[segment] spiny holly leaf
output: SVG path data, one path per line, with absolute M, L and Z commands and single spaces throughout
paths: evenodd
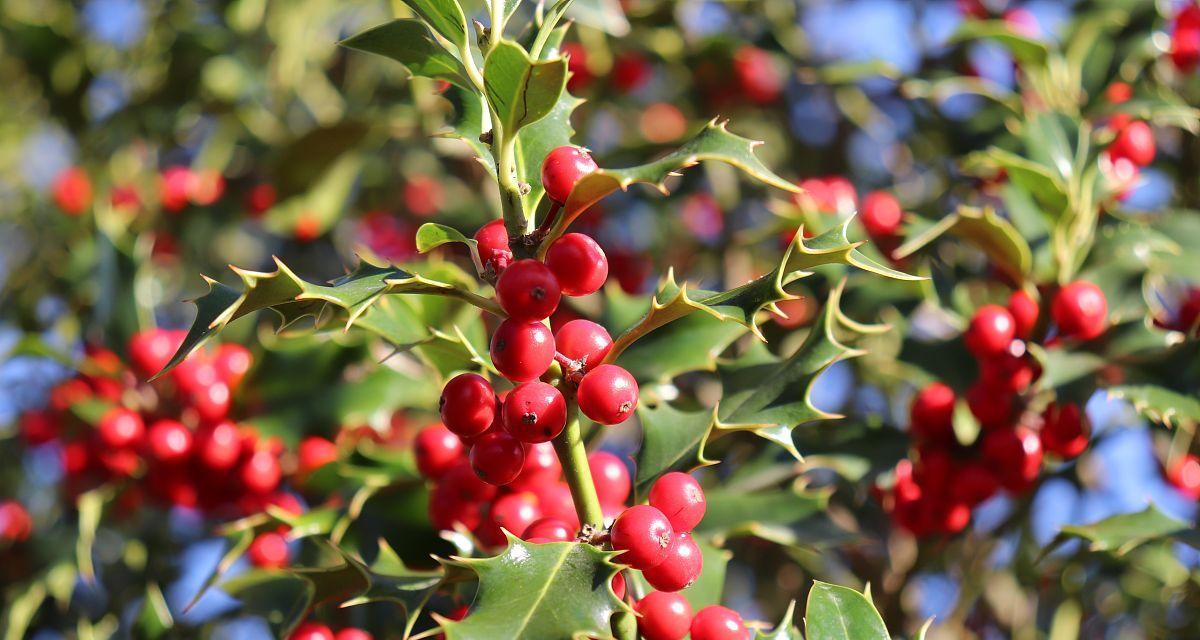
M 197 314 L 192 326 L 178 350 L 159 376 L 174 367 L 208 339 L 236 319 L 263 309 L 272 309 L 280 315 L 285 327 L 307 316 L 317 318 L 328 305 L 346 312 L 345 326 L 347 330 L 384 295 L 404 293 L 449 296 L 480 303 L 483 299 L 455 283 L 439 281 L 412 274 L 394 266 L 377 266 L 362 261 L 352 273 L 335 280 L 328 286 L 303 281 L 276 257 L 276 270 L 272 272 L 256 272 L 230 267 L 244 281 L 241 292 L 206 277 L 211 291 L 196 300 Z
M 313 581 L 279 570 L 255 570 L 223 583 L 221 589 L 242 603 L 244 611 L 261 617 L 267 622 L 275 637 L 287 638 L 305 617 L 312 602 L 315 589 Z
M 712 416 L 710 411 L 688 412 L 681 411 L 664 402 L 655 407 L 640 405 L 637 410 L 643 427 L 643 441 L 637 457 L 635 487 L 638 498 L 644 498 L 650 486 L 663 474 L 673 471 L 689 472 L 695 469 L 717 463 L 705 456 L 704 447 L 711 431 Z
M 551 639 L 580 637 L 611 638 L 610 619 L 614 613 L 629 610 L 611 591 L 610 580 L 619 568 L 611 560 L 614 554 L 589 545 L 570 542 L 542 544 L 530 544 L 507 533 L 508 547 L 499 555 L 489 558 L 455 558 L 441 561 L 449 568 L 469 569 L 479 577 L 479 587 L 471 613 L 462 621 L 438 619 L 447 640 L 480 638 Z
M 710 371 L 715 370 L 718 356 L 731 344 L 747 332 L 745 327 L 734 322 L 724 322 L 707 314 L 691 314 L 641 338 L 620 355 L 620 365 L 632 374 L 637 380 L 668 381 L 682 374 L 699 370 Z
M 574 132 L 570 119 L 573 111 L 585 101 L 572 95 L 564 89 L 553 107 L 546 116 L 522 129 L 516 139 L 516 162 L 517 180 L 530 186 L 530 190 L 522 197 L 525 211 L 535 211 L 544 193 L 544 188 L 541 181 L 541 167 L 544 160 L 551 150 L 559 146 L 570 145 Z
M 796 627 L 793 621 L 796 603 L 795 599 L 790 603 L 783 617 L 779 622 L 772 630 L 768 631 L 761 629 L 756 630 L 755 636 L 754 640 L 803 640 L 803 636 L 798 627 Z
M 1003 20 L 966 20 L 950 38 L 950 42 L 961 42 L 982 39 L 991 40 L 1003 46 L 1021 63 L 1029 65 L 1039 65 L 1045 62 L 1049 54 L 1047 46 L 1043 43 L 1018 33 Z
M 1108 388 L 1107 392 L 1111 395 L 1128 401 L 1142 415 L 1156 422 L 1172 427 L 1178 427 L 1185 424 L 1200 424 L 1200 402 L 1193 396 L 1185 395 L 1162 387 L 1150 385 L 1121 385 Z
M 1022 282 L 1032 267 L 1032 253 L 1024 238 L 1011 223 L 997 215 L 993 209 L 960 206 L 957 211 L 943 218 L 918 235 L 909 238 L 895 253 L 896 258 L 906 257 L 946 234 L 962 237 L 979 247 L 996 266 L 1017 282 Z
M 309 580 L 314 586 L 312 601 L 315 605 L 331 601 L 343 602 L 366 591 L 369 586 L 369 579 L 366 568 L 360 562 L 332 543 L 326 542 L 323 546 L 335 553 L 340 561 L 332 566 L 308 567 L 297 567 L 291 570 L 293 575 Z
M 848 218 L 839 225 L 811 238 L 804 238 L 804 228 L 799 230 L 788 251 L 781 266 L 777 270 L 786 275 L 782 284 L 788 284 L 799 275 L 808 275 L 807 271 L 814 268 L 832 264 L 845 264 L 867 272 L 893 279 L 904 281 L 919 281 L 925 278 L 908 274 L 880 264 L 859 250 L 866 242 L 848 240 L 848 231 L 853 218 Z
M 1175 539 L 1200 549 L 1200 537 L 1193 524 L 1165 515 L 1152 504 L 1142 511 L 1112 516 L 1091 524 L 1065 526 L 1050 544 L 1043 551 L 1040 557 L 1045 557 L 1052 550 L 1070 538 L 1079 538 L 1088 541 L 1088 548 L 1092 551 L 1110 552 L 1116 556 L 1122 556 L 1137 547 L 1154 540 Z
M 376 26 L 340 42 L 341 46 L 365 52 L 378 54 L 400 62 L 413 75 L 445 80 L 465 89 L 470 89 L 471 85 L 462 62 L 447 51 L 439 44 L 427 26 L 419 20 L 407 19 L 398 19 L 391 22 Z
M 411 9 L 458 50 L 465 50 L 468 46 L 468 32 L 466 19 L 458 0 L 403 0 Z
M 368 567 L 369 586 L 365 592 L 343 603 L 341 607 L 348 607 L 371 602 L 390 602 L 398 605 L 403 609 L 406 619 L 404 631 L 404 638 L 409 635 L 421 611 L 429 598 L 443 581 L 443 571 L 419 571 L 408 568 L 387 542 L 381 539 L 378 558 Z
M 752 493 L 730 490 L 715 489 L 706 492 L 707 508 L 704 518 L 697 526 L 697 531 L 706 534 L 729 537 L 754 533 L 757 528 L 781 527 L 798 522 L 824 510 L 828 503 L 830 493 L 823 491 L 807 491 L 775 489 Z
M 819 581 L 815 581 L 808 598 L 805 616 L 805 632 L 808 640 L 889 640 L 890 636 L 879 613 L 867 597 L 852 589 Z
M 484 88 L 490 104 L 498 117 L 505 136 L 516 136 L 520 129 L 545 117 L 558 105 L 566 84 L 567 64 L 564 58 L 534 61 L 520 45 L 508 40 L 501 40 L 487 55 L 483 66 Z
M 1054 213 L 1061 212 L 1067 205 L 1067 188 L 1059 176 L 1049 167 L 1000 148 L 992 148 L 987 150 L 968 155 L 964 162 L 964 168 L 969 171 L 984 174 L 1003 169 L 1012 183 L 1026 190 L 1044 207 Z

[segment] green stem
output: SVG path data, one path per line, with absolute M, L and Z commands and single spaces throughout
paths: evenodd
M 564 430 L 554 441 L 554 446 L 563 469 L 563 473 L 570 488 L 572 496 L 581 525 L 591 524 L 599 527 L 603 527 L 603 514 L 595 487 L 587 457 L 587 451 L 581 436 L 581 427 L 576 408 L 573 403 L 569 406 L 568 421 Z

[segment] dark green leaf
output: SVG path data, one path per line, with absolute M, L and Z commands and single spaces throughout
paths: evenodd
M 567 67 L 565 58 L 534 61 L 520 45 L 504 39 L 485 58 L 483 73 L 485 89 L 489 102 L 499 118 L 505 136 L 516 136 L 520 129 L 549 115 L 559 104 L 561 95 L 565 89 Z
M 786 489 L 774 489 L 752 493 L 724 490 L 718 488 L 706 492 L 707 508 L 704 518 L 697 527 L 697 531 L 707 534 L 718 534 L 727 537 L 750 533 L 756 528 L 789 525 L 805 519 L 825 509 L 829 499 L 829 492 L 811 492 Z
M 679 411 L 667 403 L 663 403 L 656 407 L 641 405 L 637 409 L 643 431 L 643 441 L 637 457 L 635 486 L 637 497 L 644 498 L 651 484 L 663 474 L 673 471 L 689 472 L 695 469 L 716 463 L 704 455 L 704 446 L 712 427 L 712 415 L 710 411 L 689 412 Z
M 379 554 L 368 570 L 369 586 L 364 593 L 344 603 L 343 606 L 351 606 L 371 602 L 390 602 L 398 605 L 403 609 L 405 616 L 405 638 L 409 634 L 425 604 L 443 580 L 443 573 L 439 571 L 418 571 L 408 568 L 386 541 L 381 540 Z
M 1026 241 L 1011 223 L 997 215 L 995 211 L 989 208 L 980 209 L 961 205 L 957 211 L 945 217 L 918 235 L 909 237 L 901 247 L 896 250 L 895 257 L 902 258 L 908 256 L 933 242 L 944 234 L 949 234 L 963 238 L 980 248 L 991 260 L 993 264 L 1017 282 L 1022 282 L 1029 273 L 1032 265 L 1032 253 Z
M 1122 385 L 1106 389 L 1110 395 L 1123 399 L 1131 403 L 1136 411 L 1147 418 L 1171 427 L 1176 427 L 1186 424 L 1200 424 L 1200 403 L 1194 395 L 1186 395 L 1163 387 L 1151 385 Z
M 311 581 L 284 571 L 273 571 L 255 570 L 220 585 L 223 590 L 242 603 L 244 611 L 264 618 L 276 638 L 287 638 L 298 624 L 303 621 L 313 600 L 315 586 Z
M 411 9 L 435 30 L 458 49 L 462 50 L 467 48 L 469 43 L 467 24 L 463 11 L 457 0 L 403 0 Z
M 1115 515 L 1091 524 L 1064 526 L 1059 534 L 1043 551 L 1043 557 L 1063 542 L 1071 538 L 1080 538 L 1088 542 L 1088 548 L 1092 551 L 1110 552 L 1117 556 L 1121 556 L 1141 545 L 1154 540 L 1176 539 L 1200 549 L 1200 538 L 1192 524 L 1168 516 L 1151 504 L 1141 512 Z
M 805 616 L 805 632 L 808 640 L 890 640 L 889 635 L 880 615 L 871 602 L 862 594 L 852 589 L 823 582 L 816 581 L 809 594 Z
M 381 55 L 397 61 L 404 65 L 412 75 L 428 77 L 447 81 L 466 89 L 471 87 L 466 71 L 461 62 L 442 47 L 436 40 L 425 24 L 417 20 L 399 19 L 371 28 L 339 43 L 348 48 Z

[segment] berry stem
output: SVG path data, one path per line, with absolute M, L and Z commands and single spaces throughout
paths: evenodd
M 568 420 L 565 428 L 559 436 L 554 439 L 554 446 L 563 469 L 564 476 L 570 488 L 581 526 L 591 524 L 599 527 L 603 527 L 603 514 L 588 462 L 587 451 L 581 435 L 581 426 L 576 405 L 571 401 L 568 406 Z

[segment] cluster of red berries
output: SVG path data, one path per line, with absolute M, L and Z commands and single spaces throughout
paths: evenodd
M 672 472 L 659 477 L 650 488 L 648 505 L 636 505 L 624 510 L 614 521 L 610 529 L 610 543 L 613 549 L 621 552 L 616 560 L 641 572 L 648 583 L 660 592 L 676 592 L 692 584 L 699 576 L 703 563 L 699 548 L 692 538 L 691 532 L 703 517 L 706 510 L 706 498 L 698 482 L 688 474 Z
M 1141 169 L 1151 164 L 1155 158 L 1156 150 L 1153 130 L 1146 121 L 1134 120 L 1125 114 L 1117 114 L 1109 119 L 1106 126 L 1114 134 L 1114 138 L 1101 157 L 1100 168 L 1109 182 L 1113 184 L 1118 199 L 1124 200 L 1138 183 Z M 1119 89 L 1107 93 L 1109 100 L 1115 104 L 1128 100 L 1130 94 Z M 1110 89 L 1121 86 L 1122 83 L 1115 83 Z
M 254 431 L 229 420 L 232 395 L 253 364 L 251 353 L 237 344 L 223 344 L 211 352 L 198 351 L 173 370 L 167 378 L 151 383 L 141 381 L 165 367 L 184 337 L 180 331 L 152 330 L 136 333 L 127 344 L 132 371 L 112 351 L 90 347 L 78 374 L 53 388 L 47 409 L 24 413 L 20 423 L 23 440 L 32 445 L 60 442 L 68 493 L 73 495 L 112 480 L 137 480 L 125 483 L 119 504 L 134 509 L 148 497 L 165 504 L 199 508 L 219 514 L 232 515 L 257 512 L 270 503 L 292 508 L 295 498 L 280 492 L 282 443 L 274 439 L 260 440 Z
M 22 504 L 14 500 L 1 500 L 0 505 L 0 543 L 22 542 L 28 539 L 32 533 L 33 525 L 32 520 L 28 512 Z
M 1173 19 L 1171 27 L 1171 48 L 1169 54 L 1171 61 L 1178 70 L 1185 73 L 1192 73 L 1200 62 L 1200 5 L 1189 1 Z
M 343 628 L 335 633 L 329 626 L 316 622 L 305 622 L 299 626 L 288 636 L 288 640 L 373 640 L 373 635 L 364 630 L 351 627 Z
M 1080 455 L 1088 444 L 1090 428 L 1078 404 L 1052 401 L 1039 415 L 1028 412 L 1031 398 L 1027 392 L 1040 373 L 1025 347 L 1039 326 L 1040 307 L 1028 292 L 1019 289 L 1010 296 L 1007 306 L 984 305 L 976 311 L 963 337 L 967 348 L 977 360 L 980 376 L 965 392 L 966 405 L 982 429 L 975 444 L 963 447 L 954 432 L 954 412 L 958 397 L 950 387 L 938 381 L 920 389 L 911 403 L 909 432 L 916 444 L 916 461 L 904 460 L 896 466 L 890 487 L 877 494 L 896 522 L 916 535 L 952 534 L 962 530 L 969 523 L 971 508 L 1003 489 L 1016 494 L 1030 490 L 1040 474 L 1045 453 L 1066 461 Z M 1090 340 L 1102 334 L 1107 324 L 1107 302 L 1101 290 L 1090 282 L 1076 281 L 1058 289 L 1051 303 L 1050 314 L 1058 333 L 1047 344 L 1066 339 Z
M 208 206 L 216 202 L 225 192 L 225 180 L 219 171 L 211 169 L 193 169 L 187 166 L 178 165 L 165 168 L 159 175 L 157 196 L 162 209 L 176 214 L 190 204 L 197 206 Z M 74 216 L 81 215 L 93 205 L 94 195 L 92 182 L 85 170 L 80 167 L 73 166 L 65 169 L 56 176 L 51 186 L 51 195 L 56 204 L 64 213 Z M 138 209 L 142 203 L 142 198 L 137 188 L 130 184 L 115 185 L 110 192 L 110 201 L 113 207 L 120 209 Z M 265 194 L 252 192 L 252 201 L 262 200 Z M 273 204 L 274 194 L 273 189 L 269 195 Z
M 693 616 L 692 609 L 686 598 L 677 593 L 657 591 L 648 594 L 633 605 L 635 611 L 638 615 L 638 634 L 646 640 L 681 640 L 690 633 L 691 640 L 744 640 L 749 637 L 749 632 L 738 612 L 722 606 L 712 605 L 703 608 Z

